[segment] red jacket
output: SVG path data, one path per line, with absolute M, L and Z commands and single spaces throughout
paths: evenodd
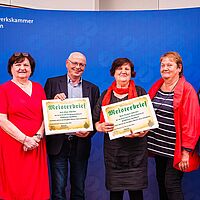
M 189 82 L 187 82 L 184 77 L 181 77 L 176 86 L 174 90 L 173 108 L 174 110 L 174 118 L 176 133 L 176 140 L 174 156 L 174 161 L 173 165 L 176 169 L 180 170 L 178 166 L 179 162 L 181 161 L 181 157 L 182 147 L 192 149 L 194 149 L 199 137 L 200 127 L 199 129 L 200 119 L 199 104 L 196 92 Z M 200 159 L 196 151 L 191 151 L 189 157 L 190 155 L 189 162 L 189 167 L 186 171 L 188 172 L 199 168 Z M 164 80 L 162 78 L 153 85 L 149 91 L 150 98 L 153 99 L 157 92 L 163 84 Z

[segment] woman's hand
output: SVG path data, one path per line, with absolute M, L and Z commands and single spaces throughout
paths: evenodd
M 179 162 L 179 167 L 181 171 L 184 171 L 188 169 L 189 167 L 189 152 L 185 150 L 182 150 L 182 156 L 180 164 Z
M 37 148 L 39 145 L 40 140 L 36 135 L 32 137 L 26 136 L 25 135 L 26 139 L 25 137 L 24 141 L 23 145 L 24 143 L 23 147 L 24 151 L 31 150 Z
M 37 131 L 36 134 L 32 137 L 25 136 L 23 143 L 24 145 L 23 144 L 23 149 L 24 151 L 31 150 L 39 146 L 39 143 L 43 137 L 44 133 L 44 124 L 42 121 L 42 123 L 39 130 L 38 129 L 38 133 Z M 32 138 L 31 141 L 32 139 L 32 144 L 34 144 L 30 147 L 28 147 L 25 143 L 27 139 L 28 138 Z M 29 144 L 30 146 L 30 143 Z
M 82 138 L 86 137 L 91 133 L 88 131 L 78 131 L 78 133 L 77 131 L 75 135 L 78 137 L 82 137 Z
M 97 131 L 101 132 L 105 132 L 105 133 L 113 131 L 114 127 L 114 124 L 107 122 L 102 122 L 104 123 L 97 122 L 95 125 Z
M 137 133 L 133 133 L 132 129 L 131 131 L 130 129 L 131 134 L 130 134 L 124 137 L 132 138 L 139 137 L 144 137 L 148 132 L 148 130 L 139 132 Z

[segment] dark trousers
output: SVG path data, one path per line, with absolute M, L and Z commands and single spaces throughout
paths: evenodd
M 155 156 L 156 166 L 156 175 L 159 188 L 159 192 L 160 200 L 182 200 L 184 199 L 181 186 L 182 176 L 183 178 L 183 172 L 182 172 L 178 170 L 173 167 L 173 158 L 169 158 L 160 156 Z
M 73 139 L 69 141 L 66 137 L 66 141 L 64 141 L 62 148 L 59 154 L 57 155 L 50 155 L 49 157 L 51 174 L 52 186 L 52 192 L 51 199 L 54 200 L 66 200 L 66 192 L 65 190 L 67 186 L 68 171 L 69 167 L 68 166 L 68 161 L 70 165 L 70 183 L 71 185 L 70 200 L 85 200 L 85 195 L 84 191 L 85 187 L 85 182 L 87 171 L 88 159 L 77 159 L 76 154 L 76 143 L 77 141 Z
M 129 194 L 129 196 L 130 200 L 143 200 L 143 192 L 142 190 L 132 191 L 128 190 Z M 123 200 L 123 197 L 124 191 L 111 191 L 110 194 L 110 200 Z

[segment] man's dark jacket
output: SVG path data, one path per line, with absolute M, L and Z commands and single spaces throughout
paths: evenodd
M 54 99 L 55 95 L 59 93 L 65 93 L 66 97 L 68 97 L 67 80 L 67 75 L 63 75 L 65 76 L 60 76 L 52 78 L 48 78 L 44 87 L 47 99 Z M 83 97 L 88 97 L 90 102 L 91 110 L 92 111 L 99 97 L 99 88 L 95 85 L 87 81 L 83 80 L 82 81 L 82 91 Z M 60 151 L 63 143 L 66 139 L 66 135 L 64 134 L 58 134 L 56 135 L 47 136 L 46 138 L 47 142 L 47 150 L 48 154 L 53 155 L 57 155 Z M 91 137 L 95 132 L 93 131 L 90 135 L 84 138 L 82 138 L 75 136 L 77 141 L 77 147 L 76 151 L 77 155 L 77 158 L 88 158 L 90 154 L 91 144 Z

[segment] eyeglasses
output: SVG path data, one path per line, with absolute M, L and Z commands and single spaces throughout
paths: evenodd
M 24 52 L 17 52 L 13 54 L 15 55 L 14 56 L 18 57 L 21 56 L 28 57 L 30 55 L 28 53 Z
M 83 68 L 87 65 L 83 63 L 73 62 L 72 61 L 68 59 L 73 66 L 81 66 L 79 67 Z

